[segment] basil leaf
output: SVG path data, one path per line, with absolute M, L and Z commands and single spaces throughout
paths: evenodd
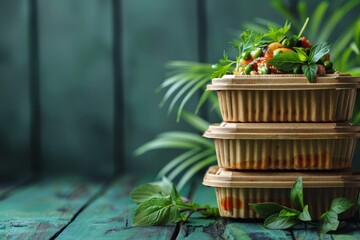
M 295 210 L 291 209 L 285 209 L 285 208 L 281 210 L 279 214 L 279 217 L 291 217 L 298 216 L 299 214 L 299 212 L 294 209 Z
M 295 49 L 297 53 L 300 60 L 304 62 L 308 61 L 308 57 L 304 49 L 305 48 L 293 47 L 293 49 Z
M 334 231 L 337 230 L 339 223 L 338 219 L 338 215 L 334 212 L 330 210 L 322 214 L 322 215 L 319 220 L 318 224 L 319 228 L 321 234 L 324 234 L 330 231 Z
M 300 221 L 295 217 L 286 217 L 278 216 L 278 214 L 273 214 L 265 220 L 264 225 L 264 227 L 271 229 L 286 229 L 298 223 Z
M 294 68 L 299 66 L 303 64 L 303 63 L 300 59 L 297 53 L 293 52 L 284 52 L 275 56 L 266 63 L 268 63 L 272 65 L 278 69 L 288 72 L 292 71 Z
M 326 42 L 321 42 L 315 45 L 310 49 L 309 58 L 310 62 L 315 63 L 322 57 L 326 54 L 330 52 L 330 44 Z
M 317 64 L 313 63 L 312 63 L 308 65 L 302 65 L 302 70 L 309 82 L 314 82 L 318 68 Z
M 298 218 L 303 221 L 311 221 L 311 217 L 309 212 L 308 209 L 308 205 L 305 205 L 302 212 L 299 214 Z
M 275 203 L 271 202 L 266 202 L 262 203 L 256 203 L 258 204 L 249 203 L 249 205 L 256 213 L 260 215 L 261 218 L 266 218 L 275 213 L 279 213 L 284 207 Z
M 156 198 L 153 198 L 146 200 L 139 205 L 135 212 L 133 223 L 134 226 L 143 226 L 164 225 L 170 223 L 174 223 L 180 218 L 180 213 L 178 208 L 172 201 L 169 197 L 160 197 Z
M 174 184 L 172 187 L 172 191 L 170 195 L 170 196 L 172 200 L 173 201 L 177 203 L 175 204 L 182 204 L 183 202 L 181 197 Z
M 333 200 L 331 204 L 330 210 L 338 214 L 344 212 L 353 206 L 354 204 L 351 200 L 344 198 L 337 198 Z
M 173 187 L 173 185 L 168 179 L 164 177 L 162 181 L 150 183 L 143 184 L 137 187 L 131 191 L 130 196 L 132 200 L 138 204 L 148 199 L 162 195 L 170 195 L 172 191 Z
M 291 202 L 294 208 L 300 211 L 302 211 L 304 207 L 303 198 L 302 178 L 303 177 L 299 177 L 295 182 L 292 187 L 290 194 L 290 196 Z

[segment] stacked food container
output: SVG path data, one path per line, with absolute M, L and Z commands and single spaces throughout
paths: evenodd
M 223 119 L 223 123 L 210 125 L 203 137 L 214 139 L 218 162 L 218 166 L 209 167 L 202 184 L 216 188 L 217 201 L 221 216 L 237 218 L 255 218 L 260 217 L 249 207 L 249 203 L 272 202 L 290 206 L 290 189 L 295 180 L 299 177 L 303 177 L 304 200 L 309 206 L 309 210 L 313 219 L 318 219 L 324 211 L 329 209 L 331 201 L 337 197 L 344 197 L 357 202 L 360 185 L 360 173 L 351 169 L 351 165 L 357 139 L 360 135 L 360 127 L 351 125 L 348 121 L 352 118 L 357 90 L 360 79 L 349 75 L 331 74 L 316 77 L 315 83 L 309 83 L 305 75 L 248 75 L 240 76 L 226 75 L 222 78 L 214 79 L 207 89 L 217 91 L 219 104 Z M 341 216 L 344 218 L 352 216 L 355 212 L 355 208 Z

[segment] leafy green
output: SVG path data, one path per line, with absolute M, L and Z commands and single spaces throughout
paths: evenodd
M 288 23 L 288 21 L 286 21 L 283 27 L 279 28 L 274 25 L 270 24 L 268 26 L 268 33 L 264 34 L 264 37 L 268 37 L 269 38 L 273 41 L 275 42 L 279 42 L 285 35 L 290 29 L 291 27 L 291 23 Z
M 311 222 L 311 218 L 308 205 L 304 205 L 303 200 L 303 192 L 302 179 L 300 176 L 294 183 L 291 189 L 290 198 L 293 208 L 289 208 L 289 207 L 267 202 L 254 204 L 250 203 L 249 206 L 258 214 L 263 218 L 265 218 L 264 225 L 266 228 L 273 229 L 286 229 L 293 226 L 301 221 L 305 223 L 309 222 L 314 225 L 316 223 Z M 321 218 L 319 220 L 317 225 L 321 234 L 324 234 L 332 230 L 336 230 L 339 225 L 338 216 L 337 214 L 341 213 L 347 210 L 353 206 L 353 202 L 345 198 L 336 198 L 331 202 L 330 210 L 322 214 Z
M 313 82 L 315 80 L 317 71 L 318 69 L 318 65 L 316 63 L 312 63 L 310 64 L 306 64 L 302 65 L 302 70 L 304 74 L 309 81 L 309 82 Z
M 205 217 L 215 217 L 219 216 L 218 208 L 212 207 L 205 205 L 201 208 L 199 204 L 192 202 L 184 202 L 178 191 L 172 183 L 164 177 L 161 182 L 149 183 L 141 185 L 133 190 L 130 196 L 131 196 L 132 200 L 139 204 L 135 211 L 133 222 L 133 226 L 148 226 L 172 224 L 181 221 L 187 221 L 188 219 L 194 212 L 198 212 Z M 141 191 L 146 193 L 141 196 Z
M 292 71 L 295 68 L 302 65 L 303 63 L 303 61 L 301 61 L 297 53 L 293 52 L 285 52 L 275 56 L 267 62 L 270 64 L 281 70 L 288 72 Z
M 316 63 L 322 57 L 330 52 L 330 44 L 325 42 L 321 42 L 313 46 L 310 50 L 308 63 Z
M 265 220 L 264 225 L 264 227 L 271 229 L 286 229 L 291 227 L 300 222 L 298 218 L 291 216 L 280 216 L 277 214 L 273 214 Z

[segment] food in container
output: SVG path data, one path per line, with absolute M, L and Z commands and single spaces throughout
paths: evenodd
M 343 169 L 351 167 L 352 160 L 356 144 L 357 139 L 360 135 L 360 126 L 353 126 L 349 123 L 239 123 L 224 123 L 210 125 L 208 129 L 203 136 L 207 138 L 214 139 L 218 164 L 222 168 L 245 170 L 321 170 Z
M 309 83 L 304 75 L 291 75 L 287 74 L 279 75 L 269 75 L 244 75 L 240 76 L 230 75 L 226 75 L 221 78 L 216 78 L 212 80 L 212 84 L 207 86 L 207 90 L 213 91 L 217 91 L 218 99 L 223 121 L 230 122 L 326 122 L 347 121 L 352 117 L 357 91 L 357 87 L 359 87 L 360 78 L 344 74 L 330 74 L 318 76 L 314 83 Z
M 209 168 L 203 179 L 203 185 L 211 187 L 215 187 L 218 206 L 221 217 L 252 219 L 260 217 L 250 208 L 249 203 L 273 202 L 283 205 L 291 206 L 290 195 L 291 187 L 297 178 L 302 177 L 303 183 L 304 203 L 309 205 L 309 211 L 313 220 L 319 219 L 322 213 L 330 209 L 330 205 L 332 200 L 339 197 L 346 198 L 356 203 L 358 198 L 360 183 L 360 172 L 351 170 L 337 171 L 298 172 L 298 171 L 283 172 L 231 171 L 214 166 Z M 355 206 L 348 211 L 343 213 L 339 216 L 341 219 L 353 217 L 355 211 Z

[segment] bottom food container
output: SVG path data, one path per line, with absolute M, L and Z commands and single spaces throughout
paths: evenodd
M 298 177 L 303 177 L 303 186 L 304 204 L 309 205 L 309 211 L 313 220 L 319 219 L 322 213 L 329 210 L 332 200 L 339 197 L 351 199 L 356 205 L 358 197 L 360 184 L 360 172 L 351 170 L 335 172 L 322 171 L 312 172 L 301 172 L 297 171 L 279 172 L 235 171 L 227 170 L 214 166 L 209 168 L 204 177 L 203 184 L 206 186 L 215 187 L 219 210 L 222 217 L 253 219 L 260 218 L 250 207 L 248 203 L 274 202 L 282 205 L 291 206 L 290 195 L 290 191 L 293 184 Z M 354 207 L 338 216 L 342 219 L 349 218 L 353 216 L 355 212 L 355 205 Z

